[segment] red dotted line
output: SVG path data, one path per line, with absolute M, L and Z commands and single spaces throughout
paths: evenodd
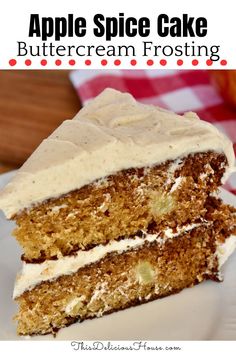
M 101 64 L 102 66 L 106 66 L 108 62 L 106 61 L 108 60 L 105 59 L 101 60 Z
M 55 65 L 58 66 L 60 66 L 62 62 L 60 61 L 62 60 L 58 59 L 55 61 Z
M 226 66 L 227 65 L 227 61 L 225 60 L 221 60 L 220 64 L 223 66 Z
M 114 64 L 115 66 L 119 66 L 121 64 L 121 60 L 117 59 L 115 61 L 114 59 Z
M 15 66 L 17 62 L 16 61 L 15 59 L 11 59 L 10 61 L 9 59 L 9 65 L 11 66 Z
M 149 58 L 146 62 L 147 67 L 148 66 L 152 66 L 155 64 L 154 60 L 150 59 Z M 10 59 L 8 64 L 12 67 L 16 65 L 17 61 L 14 59 Z M 116 67 L 121 65 L 121 60 L 119 59 L 115 59 L 113 63 Z M 166 66 L 167 64 L 167 60 L 163 59 L 161 59 L 158 63 L 162 66 Z M 83 62 L 86 66 L 90 66 L 93 62 L 89 59 L 87 59 Z M 129 61 L 131 66 L 136 66 L 137 64 L 137 59 L 133 59 Z M 40 62 L 41 66 L 47 66 L 48 63 L 46 59 L 42 59 Z M 74 66 L 77 62 L 73 59 L 70 59 L 68 62 L 70 66 Z M 193 59 L 191 63 L 192 63 L 192 66 L 198 66 L 199 62 L 197 59 Z M 32 62 L 29 58 L 25 60 L 25 65 L 27 66 L 31 66 Z M 178 66 L 182 66 L 185 62 L 181 59 L 178 59 L 176 63 L 177 63 Z M 226 66 L 228 61 L 224 59 L 220 61 L 220 65 L 222 66 Z M 206 60 L 206 64 L 207 66 L 211 66 L 213 65 L 213 61 L 209 59 Z M 58 60 L 55 60 L 55 65 L 57 66 L 61 66 L 62 62 L 60 59 L 56 59 Z M 106 66 L 109 62 L 105 59 L 104 59 L 100 62 L 102 66 Z
M 42 61 L 40 62 L 42 66 L 46 66 L 47 64 L 47 60 L 46 59 L 42 59 L 44 60 L 40 60 Z

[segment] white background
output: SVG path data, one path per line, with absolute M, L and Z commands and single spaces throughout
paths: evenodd
M 5 69 L 9 69 L 9 59 L 17 59 L 17 64 L 12 69 L 34 69 L 38 68 L 43 69 L 56 68 L 55 63 L 55 59 L 61 59 L 62 63 L 58 68 L 63 69 L 69 68 L 68 59 L 76 59 L 76 68 L 86 68 L 84 62 L 87 57 L 76 57 L 72 58 L 62 57 L 49 57 L 45 58 L 48 62 L 46 67 L 41 66 L 40 61 L 43 57 L 39 58 L 30 56 L 17 58 L 17 41 L 24 41 L 28 44 L 41 44 L 40 39 L 36 37 L 29 39 L 28 35 L 30 14 L 34 13 L 38 13 L 42 16 L 48 17 L 65 16 L 69 13 L 73 13 L 76 17 L 81 16 L 87 18 L 87 33 L 85 38 L 66 38 L 62 39 L 62 43 L 57 42 L 56 44 L 73 45 L 81 44 L 90 45 L 108 44 L 104 39 L 99 39 L 94 36 L 92 31 L 93 21 L 93 16 L 97 13 L 101 13 L 105 16 L 118 16 L 119 12 L 124 12 L 126 16 L 134 16 L 137 18 L 144 16 L 150 18 L 151 24 L 151 35 L 147 38 L 117 38 L 112 40 L 110 44 L 115 45 L 132 45 L 136 47 L 137 51 L 142 45 L 142 40 L 150 40 L 159 45 L 176 45 L 194 40 L 196 44 L 207 45 L 221 45 L 220 49 L 221 59 L 227 59 L 227 66 L 223 67 L 220 65 L 220 61 L 214 62 L 210 69 L 218 68 L 227 69 L 236 68 L 236 39 L 235 41 L 236 27 L 234 1 L 227 0 L 221 1 L 212 1 L 202 0 L 192 1 L 186 0 L 140 1 L 117 0 L 108 1 L 102 0 L 94 1 L 90 0 L 78 1 L 74 0 L 60 1 L 38 1 L 26 0 L 16 1 L 9 1 L 5 2 L 1 1 L 0 10 L 0 41 L 1 45 L 0 56 L 0 68 Z M 208 21 L 208 33 L 206 37 L 198 38 L 161 38 L 156 35 L 156 19 L 159 13 L 167 13 L 170 17 L 176 16 L 180 18 L 183 13 L 187 13 L 191 16 L 198 17 L 206 17 Z M 137 63 L 136 68 L 147 68 L 146 59 L 154 59 L 155 65 L 149 68 L 161 68 L 159 62 L 160 58 L 168 60 L 165 68 L 177 68 L 176 60 L 180 58 L 172 57 L 164 57 L 150 58 L 142 57 L 136 57 Z M 103 57 L 90 57 L 92 63 L 89 68 L 102 68 L 100 63 Z M 184 65 L 180 68 L 194 68 L 191 63 L 193 58 L 187 58 L 181 57 L 184 61 Z M 119 68 L 132 68 L 130 65 L 130 58 L 121 58 L 122 63 Z M 206 65 L 206 58 L 199 58 L 199 64 L 196 68 L 208 68 Z M 104 58 L 108 60 L 108 65 L 104 68 L 115 68 L 114 58 Z M 29 67 L 25 66 L 25 59 L 31 59 L 33 64 Z M 50 43 L 54 39 L 49 39 Z
M 52 354 L 85 353 L 109 353 L 107 352 L 124 354 L 131 353 L 145 353 L 152 354 L 161 353 L 198 354 L 202 353 L 206 354 L 210 353 L 221 354 L 227 353 L 228 354 L 235 354 L 236 350 L 236 343 L 228 341 L 207 341 L 203 342 L 197 341 L 150 341 L 146 344 L 151 347 L 157 346 L 163 348 L 163 350 L 132 350 L 119 350 L 110 351 L 106 350 L 98 350 L 94 351 L 88 350 L 74 350 L 71 344 L 71 341 L 43 341 L 39 342 L 25 341 L 21 342 L 17 341 L 7 342 L 0 342 L 0 348 L 2 353 L 12 353 L 37 354 L 48 353 Z M 111 342 L 113 346 L 132 346 L 133 342 L 123 341 L 116 342 Z M 180 347 L 180 350 L 171 350 L 170 347 Z M 84 342 L 85 345 L 92 345 L 92 342 Z M 109 342 L 101 342 L 105 345 Z
M 192 16 L 202 16 L 208 19 L 208 36 L 199 40 L 200 43 L 209 45 L 216 44 L 221 46 L 222 59 L 226 59 L 228 63 L 226 69 L 236 69 L 236 48 L 235 31 L 236 23 L 235 16 L 234 1 L 224 0 L 225 1 L 189 0 L 137 1 L 121 0 L 97 1 L 85 0 L 49 1 L 18 0 L 13 1 L 1 1 L 0 8 L 0 69 L 9 69 L 8 59 L 16 58 L 16 41 L 24 41 L 35 44 L 36 40 L 28 40 L 29 19 L 31 13 L 38 13 L 42 16 L 65 16 L 69 13 L 73 13 L 77 16 L 87 17 L 88 27 L 91 26 L 93 15 L 100 12 L 106 16 L 117 16 L 119 12 L 125 12 L 126 16 L 140 17 L 145 16 L 149 17 L 154 27 L 157 15 L 164 12 L 170 16 L 179 16 L 183 13 L 187 13 Z M 75 353 L 69 342 L 35 342 L 27 342 L 0 342 L 0 353 L 12 352 L 37 353 Z M 208 353 L 212 352 L 219 353 L 236 353 L 236 342 L 180 342 L 171 343 L 165 342 L 160 345 L 179 345 L 184 348 L 180 353 Z M 54 59 L 47 58 L 49 64 L 45 67 L 40 66 L 40 59 L 27 57 L 18 59 L 14 69 L 55 69 Z M 131 44 L 137 47 L 142 39 L 138 38 L 130 39 L 113 40 L 111 44 Z M 92 35 L 92 31 L 88 31 L 86 39 L 79 41 L 82 43 L 98 45 L 96 38 Z M 156 39 L 150 36 L 150 40 L 162 44 L 166 42 L 173 45 L 176 41 L 181 44 L 181 39 Z M 138 65 L 134 68 L 147 68 L 146 63 L 147 58 L 136 58 Z M 102 68 L 100 64 L 101 58 L 91 58 L 93 64 L 88 68 Z M 167 69 L 176 68 L 176 59 L 168 59 Z M 60 69 L 70 68 L 67 58 L 59 58 L 63 61 Z M 130 68 L 129 59 L 122 59 L 122 68 Z M 86 68 L 83 61 L 87 58 L 78 59 L 77 68 Z M 192 68 L 190 59 L 186 60 L 182 68 Z M 26 67 L 24 63 L 25 59 L 32 59 L 32 66 Z M 197 68 L 206 68 L 205 61 L 200 61 Z M 215 63 L 210 69 L 221 68 L 220 63 Z M 107 67 L 116 68 L 111 61 Z M 69 40 L 63 42 L 69 44 Z M 183 43 L 187 39 L 182 39 Z

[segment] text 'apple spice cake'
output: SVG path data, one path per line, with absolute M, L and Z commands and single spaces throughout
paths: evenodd
M 25 335 L 53 333 L 77 321 L 100 316 L 172 294 L 201 282 L 206 279 L 221 280 L 220 269 L 236 245 L 236 209 L 224 204 L 217 196 L 218 188 L 234 168 L 234 155 L 232 143 L 212 125 L 202 121 L 193 112 L 180 116 L 160 108 L 139 103 L 130 95 L 107 88 L 79 112 L 74 119 L 65 121 L 50 137 L 46 138 L 0 194 L 0 206 L 7 218 L 14 220 L 17 225 L 14 235 L 23 249 L 23 269 L 17 278 L 14 290 L 14 299 L 19 303 L 18 322 L 18 334 Z

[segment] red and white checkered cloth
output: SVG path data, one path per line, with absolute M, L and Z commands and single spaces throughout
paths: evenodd
M 70 77 L 73 84 L 81 100 L 81 104 L 86 104 L 89 100 L 96 96 L 107 87 L 110 87 L 125 92 L 129 92 L 139 101 L 144 103 L 157 105 L 175 112 L 181 114 L 187 111 L 195 111 L 202 119 L 212 123 L 220 130 L 224 132 L 233 142 L 236 153 L 236 111 L 232 110 L 222 99 L 210 83 L 208 71 L 204 70 L 104 70 L 79 70 L 71 72 Z M 234 173 L 227 182 L 224 187 L 236 195 L 236 173 Z

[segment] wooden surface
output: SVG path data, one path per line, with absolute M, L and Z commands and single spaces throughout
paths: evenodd
M 21 165 L 44 138 L 48 136 L 63 120 L 72 118 L 80 108 L 80 102 L 69 80 L 69 71 L 64 71 L 60 70 L 54 71 L 15 71 L 0 71 L 0 173 L 17 167 Z
M 0 163 L 0 174 L 3 173 L 8 172 L 14 169 L 15 166 L 13 165 L 9 165 L 4 163 Z

